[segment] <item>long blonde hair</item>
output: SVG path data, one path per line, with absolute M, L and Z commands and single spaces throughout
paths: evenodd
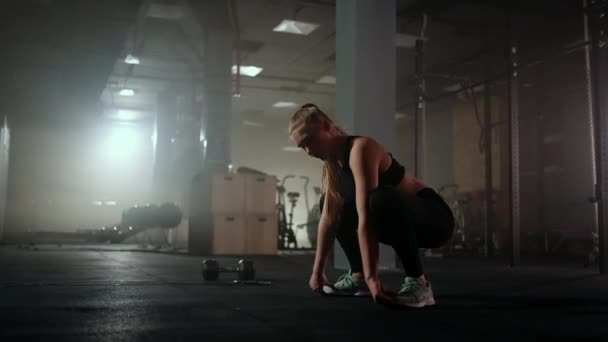
M 340 213 L 343 207 L 343 198 L 339 190 L 340 183 L 339 174 L 340 166 L 337 160 L 325 160 L 322 173 L 322 188 L 325 195 L 324 205 L 327 209 L 328 219 L 333 223 L 337 222 L 340 218 Z M 289 124 L 289 134 L 291 135 L 294 130 L 304 124 L 309 129 L 317 129 L 321 127 L 324 121 L 329 122 L 336 131 L 342 134 L 346 135 L 345 131 L 334 123 L 329 117 L 315 105 L 309 103 L 304 105 L 292 115 Z

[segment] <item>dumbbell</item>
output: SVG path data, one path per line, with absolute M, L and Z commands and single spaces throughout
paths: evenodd
M 246 281 L 255 279 L 255 271 L 253 261 L 243 259 L 238 261 L 236 268 L 228 268 L 220 267 L 218 262 L 213 259 L 205 259 L 202 263 L 202 275 L 204 280 L 210 281 L 214 281 L 218 279 L 220 273 L 238 273 L 238 281 Z

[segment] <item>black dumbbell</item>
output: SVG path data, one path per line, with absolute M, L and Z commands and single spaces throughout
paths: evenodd
M 255 280 L 255 271 L 253 261 L 243 259 L 238 261 L 236 268 L 228 268 L 220 267 L 217 261 L 213 259 L 205 259 L 202 263 L 202 275 L 204 280 L 210 281 L 214 281 L 218 279 L 220 273 L 237 273 L 239 281 Z

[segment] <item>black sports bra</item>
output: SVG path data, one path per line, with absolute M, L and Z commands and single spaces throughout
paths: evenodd
M 379 176 L 379 186 L 398 186 L 405 175 L 405 167 L 403 166 L 389 153 L 391 157 L 391 166 Z M 348 162 L 345 162 L 340 172 L 341 188 L 341 192 L 345 202 L 351 201 L 355 201 L 355 182 Z M 353 140 L 359 136 L 348 136 L 347 141 L 347 147 L 345 153 L 345 161 L 349 160 Z

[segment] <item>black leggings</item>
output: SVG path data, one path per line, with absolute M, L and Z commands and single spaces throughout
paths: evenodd
M 423 274 L 421 258 L 419 252 L 419 248 L 435 248 L 439 247 L 448 241 L 452 235 L 454 228 L 454 218 L 451 210 L 440 196 L 432 188 L 426 188 L 413 195 L 405 194 L 392 187 L 380 187 L 370 192 L 368 199 L 368 213 L 370 228 L 375 230 L 379 242 L 392 246 L 401 261 L 407 276 L 418 277 Z M 351 272 L 363 272 L 362 263 L 357 234 L 358 222 L 358 214 L 354 203 L 345 203 L 336 234 L 336 238 L 344 251 L 351 268 Z M 324 195 L 319 206 L 323 207 Z

